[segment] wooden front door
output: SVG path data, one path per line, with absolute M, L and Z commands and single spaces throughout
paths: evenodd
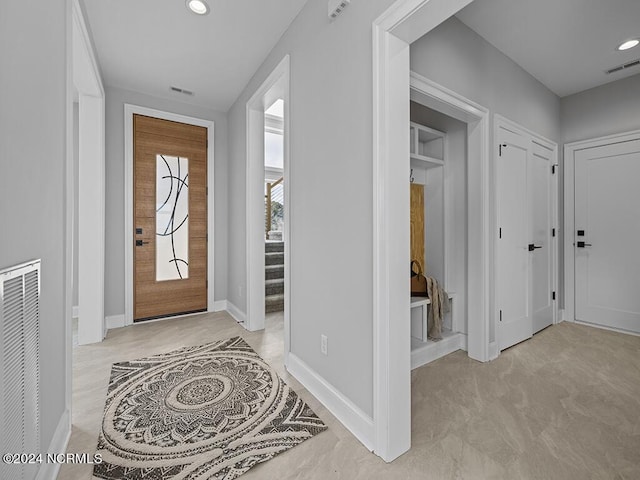
M 134 322 L 161 317 L 207 310 L 207 128 L 139 115 L 134 115 L 134 243 Z

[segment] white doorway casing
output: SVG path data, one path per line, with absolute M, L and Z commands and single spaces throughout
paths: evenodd
M 134 151 L 133 146 L 133 116 L 136 114 L 203 127 L 207 128 L 207 230 L 208 237 L 207 246 L 207 277 L 208 281 L 207 290 L 207 308 L 209 312 L 215 311 L 215 244 L 215 209 L 214 172 L 215 146 L 214 141 L 215 135 L 213 121 L 158 110 L 130 104 L 124 104 L 124 128 L 125 150 L 124 154 L 125 164 L 125 210 L 124 214 L 125 226 L 125 313 L 121 323 L 108 324 L 108 328 L 116 328 L 133 324 L 134 299 L 133 256 L 134 243 L 133 204 Z M 166 318 L 176 318 L 174 315 Z
M 78 343 L 94 343 L 102 340 L 104 327 L 104 178 L 105 157 L 104 152 L 104 89 L 79 0 L 67 0 L 66 5 L 67 24 L 66 31 L 66 73 L 66 156 L 64 170 L 65 195 L 64 200 L 64 314 L 65 348 L 64 409 L 48 448 L 51 453 L 65 453 L 71 433 L 72 391 L 73 305 L 73 280 L 87 283 L 79 295 L 79 304 L 87 304 L 84 312 L 79 312 Z M 83 152 L 79 152 L 79 157 L 87 162 L 80 178 L 75 178 L 74 167 L 74 123 L 73 106 L 77 91 L 79 107 L 84 103 L 82 119 L 85 123 L 83 130 L 78 133 L 85 136 Z M 84 203 L 82 217 L 90 213 L 100 218 L 87 219 L 79 218 L 79 244 L 85 243 L 85 248 L 78 252 L 79 266 L 84 264 L 78 280 L 73 278 L 74 238 L 74 218 L 78 212 L 74 211 L 74 197 L 81 178 L 86 188 L 79 192 L 79 206 Z M 57 477 L 60 464 L 42 464 L 36 478 L 40 480 Z M 91 249 L 87 248 L 93 240 L 97 242 Z M 97 225 L 97 231 L 90 231 L 92 225 Z M 96 303 L 88 305 L 91 297 Z M 86 143 L 90 137 L 94 144 Z
M 290 309 L 291 287 L 290 269 L 291 235 L 291 210 L 288 206 L 292 204 L 291 194 L 290 129 L 290 56 L 286 55 L 251 97 L 246 105 L 247 156 L 246 161 L 246 245 L 247 256 L 246 263 L 246 294 L 247 302 L 244 326 L 249 331 L 262 330 L 265 326 L 265 244 L 264 227 L 265 223 L 264 186 L 265 171 L 264 154 L 265 110 L 278 99 L 282 99 L 284 104 L 283 155 L 284 183 L 284 198 L 287 206 L 284 210 L 284 327 L 284 365 L 288 366 L 290 347 Z
M 78 211 L 75 216 L 78 222 L 78 245 L 74 246 L 78 252 L 78 276 L 76 280 L 78 288 L 78 343 L 82 345 L 103 341 L 104 335 L 104 280 L 105 258 L 105 94 L 97 62 L 92 49 L 90 39 L 79 3 L 74 0 L 72 4 L 72 57 L 73 83 L 78 93 L 79 115 L 78 131 L 79 135 L 78 155 L 79 159 L 78 176 L 67 189 L 67 193 L 73 195 L 74 189 L 78 188 Z M 71 208 L 73 208 L 73 197 L 71 197 Z
M 386 461 L 392 461 L 410 448 L 411 440 L 409 292 L 409 277 L 407 273 L 409 262 L 409 189 L 407 180 L 409 171 L 409 103 L 410 81 L 409 45 L 468 4 L 473 0 L 398 0 L 374 21 L 372 30 L 373 52 L 373 326 L 373 417 L 375 432 L 374 451 Z M 469 178 L 476 180 L 469 185 L 469 235 L 474 235 L 474 242 L 469 245 L 469 283 L 468 302 L 474 309 L 477 321 L 469 322 L 469 355 L 483 361 L 489 359 L 490 253 L 489 224 L 490 217 L 488 151 L 488 117 L 486 112 L 475 111 L 480 119 L 469 140 L 481 147 L 473 153 L 478 157 L 469 161 Z M 462 102 L 452 94 L 450 98 L 458 108 Z
M 474 266 L 477 277 L 481 268 L 479 260 L 480 252 L 477 248 L 477 239 L 480 234 L 479 228 L 488 228 L 486 224 L 473 226 L 473 215 L 480 214 L 478 206 L 473 204 L 480 201 L 479 193 L 488 191 L 488 186 L 479 185 L 484 170 L 488 176 L 490 160 L 488 152 L 489 146 L 489 110 L 482 106 L 414 72 L 410 72 L 410 84 L 415 100 L 419 103 L 462 122 L 467 125 L 467 166 L 468 170 L 467 195 L 467 236 L 466 243 L 468 263 L 468 271 L 466 311 L 462 314 L 467 320 L 467 342 L 465 346 L 470 357 L 480 361 L 485 361 L 495 358 L 498 353 L 495 340 L 491 334 L 491 325 L 487 318 L 483 319 L 479 316 L 474 315 L 479 299 L 487 295 L 492 295 L 493 289 L 484 290 L 480 284 L 471 284 Z M 445 214 L 445 238 L 451 238 L 454 227 L 450 216 Z M 490 209 L 487 217 L 493 222 Z M 492 204 L 491 199 L 487 199 L 487 207 Z M 487 177 L 483 180 L 487 183 L 491 180 Z M 489 265 L 492 261 L 487 259 Z M 452 264 L 452 258 L 448 263 Z

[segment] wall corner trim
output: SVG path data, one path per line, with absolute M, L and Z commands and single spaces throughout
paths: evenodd
M 342 423 L 369 451 L 374 451 L 374 430 L 373 419 L 364 412 L 311 368 L 302 360 L 294 354 L 290 352 L 288 356 L 288 363 L 287 368 L 290 373 Z
M 246 316 L 245 312 L 241 311 L 239 308 L 229 301 L 226 301 L 227 305 L 226 311 L 239 323 L 243 323 L 244 324 L 246 320 Z
M 70 410 L 66 409 L 62 414 L 51 441 L 45 452 L 51 454 L 57 454 L 66 453 L 71 433 L 71 417 Z M 37 480 L 48 480 L 57 478 L 57 477 L 61 464 L 53 462 L 43 462 L 40 466 L 35 478 Z
M 125 325 L 125 315 L 123 314 L 118 314 L 120 315 L 107 316 L 105 319 L 107 330 L 124 327 Z
M 488 361 L 492 361 L 496 359 L 497 359 L 500 354 L 500 351 L 499 346 L 497 342 L 491 342 L 489 345 L 489 357 Z
M 213 302 L 211 309 L 210 307 L 210 312 L 217 312 L 224 311 L 228 309 L 228 301 L 226 300 L 221 300 Z

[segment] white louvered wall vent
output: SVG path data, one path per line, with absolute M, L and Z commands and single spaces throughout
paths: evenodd
M 39 312 L 40 282 L 40 261 L 38 260 L 0 271 L 0 385 L 0 450 L 3 454 L 36 453 L 40 452 L 40 422 L 39 381 L 40 377 Z M 39 464 L 6 465 L 3 461 L 0 465 L 0 478 L 4 480 L 32 480 L 36 476 Z
M 328 15 L 331 20 L 335 19 L 344 10 L 351 0 L 328 0 Z

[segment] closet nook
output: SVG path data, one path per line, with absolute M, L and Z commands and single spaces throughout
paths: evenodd
M 464 315 L 464 303 L 457 300 L 457 287 L 464 279 L 464 266 L 466 262 L 466 242 L 456 242 L 456 236 L 460 234 L 455 222 L 466 222 L 466 215 L 460 215 L 456 218 L 451 211 L 451 196 L 461 192 L 464 200 L 466 189 L 466 125 L 453 119 L 449 122 L 443 120 L 446 116 L 412 101 L 411 106 L 410 138 L 411 260 L 419 262 L 430 287 L 434 280 L 442 289 L 442 303 L 447 303 L 450 308 L 442 308 L 441 329 L 438 324 L 438 299 L 422 296 L 411 296 L 411 358 L 412 368 L 416 368 L 459 349 L 466 349 L 466 328 L 461 320 Z M 457 129 L 454 135 L 449 135 L 445 128 L 448 124 Z M 450 157 L 451 141 L 459 143 L 453 147 L 454 158 Z M 430 288 L 430 297 L 437 293 L 436 288 Z M 462 264 L 462 275 L 457 274 Z

